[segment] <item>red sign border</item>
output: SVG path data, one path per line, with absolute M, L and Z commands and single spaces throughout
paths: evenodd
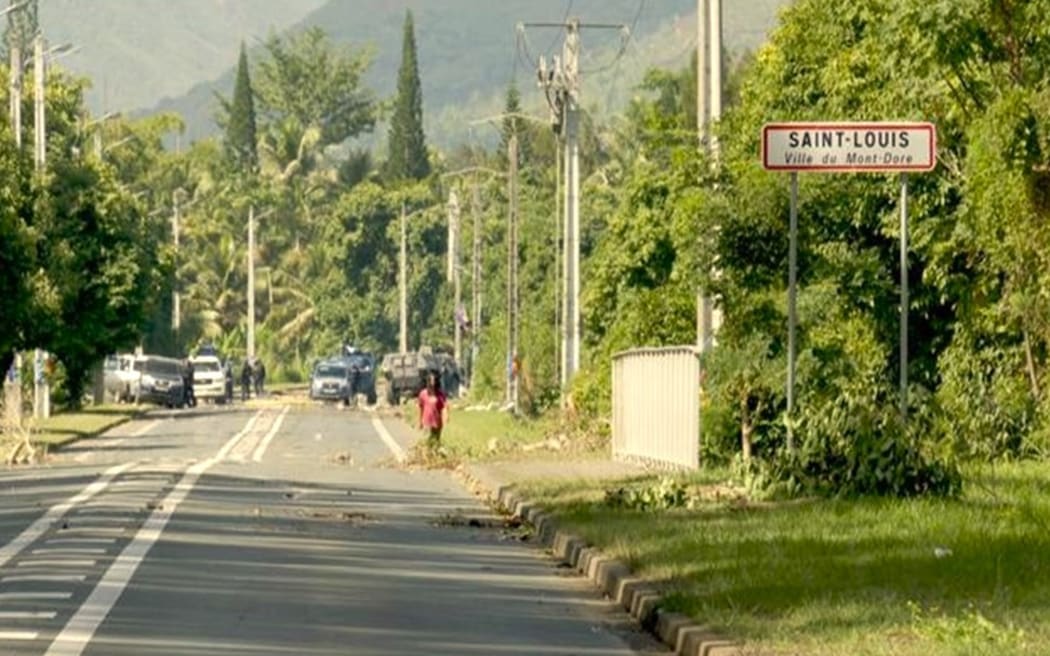
M 763 168 L 768 171 L 785 172 L 867 172 L 876 173 L 899 172 L 928 172 L 934 170 L 937 164 L 937 127 L 931 122 L 773 122 L 764 125 L 762 131 L 761 154 Z M 930 165 L 870 165 L 858 166 L 836 165 L 808 165 L 804 166 L 782 165 L 771 165 L 767 162 L 769 133 L 774 130 L 790 129 L 801 130 L 824 129 L 900 129 L 925 130 L 930 133 Z

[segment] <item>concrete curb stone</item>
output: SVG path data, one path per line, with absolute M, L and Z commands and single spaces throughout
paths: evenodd
M 634 575 L 626 564 L 608 557 L 579 537 L 560 529 L 552 516 L 541 509 L 539 505 L 522 497 L 515 487 L 481 475 L 468 465 L 460 466 L 456 472 L 468 486 L 480 491 L 505 511 L 533 526 L 539 542 L 550 550 L 557 559 L 584 575 L 611 599 L 615 601 L 648 631 L 658 638 L 679 656 L 742 656 L 740 645 L 719 635 L 685 615 L 661 610 L 662 593 L 657 585 Z

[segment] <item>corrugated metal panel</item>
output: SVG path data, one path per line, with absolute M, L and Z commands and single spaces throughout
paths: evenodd
M 699 467 L 699 400 L 700 366 L 699 359 L 694 347 L 669 347 L 648 349 L 636 349 L 616 355 L 613 360 L 612 376 L 613 400 L 613 456 L 619 459 L 638 460 L 670 467 L 695 469 Z

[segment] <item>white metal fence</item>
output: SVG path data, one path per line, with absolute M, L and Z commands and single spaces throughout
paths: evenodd
M 613 358 L 612 377 L 613 411 L 612 434 L 613 457 L 622 460 L 637 460 L 669 467 L 695 469 L 699 467 L 700 412 L 700 362 L 695 346 L 635 349 L 618 354 Z

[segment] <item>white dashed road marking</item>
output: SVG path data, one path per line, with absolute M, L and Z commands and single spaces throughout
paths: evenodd
M 263 456 L 269 445 L 279 430 L 284 420 L 290 409 L 290 406 L 285 406 L 282 412 L 255 450 L 252 456 L 253 461 L 257 463 L 261 462 Z
M 66 501 L 52 507 L 42 516 L 6 545 L 0 548 L 0 567 L 2 567 L 47 531 L 72 508 L 86 501 L 105 489 L 116 476 L 130 468 L 137 463 L 131 462 L 118 465 L 106 470 L 101 477 L 86 487 L 79 493 Z
M 249 419 L 243 429 L 227 441 L 215 456 L 189 467 L 174 488 L 156 507 L 129 543 L 110 566 L 87 598 L 59 633 L 47 651 L 45 656 L 79 656 L 90 642 L 98 628 L 108 615 L 152 547 L 160 537 L 177 508 L 187 497 L 203 474 L 210 468 L 224 460 L 240 441 L 250 436 L 252 429 L 264 411 L 260 411 Z
M 374 416 L 372 419 L 372 423 L 380 437 L 393 454 L 398 462 L 403 462 L 406 457 L 405 451 L 393 438 L 385 426 L 379 418 Z

